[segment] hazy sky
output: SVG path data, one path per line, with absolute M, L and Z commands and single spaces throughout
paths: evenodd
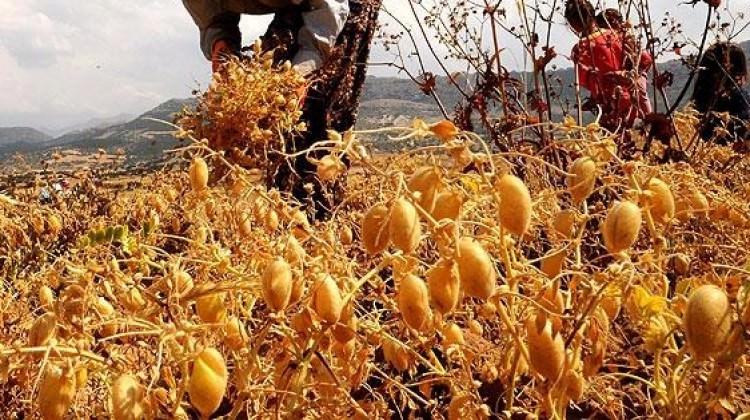
M 27 126 L 57 128 L 80 123 L 89 119 L 107 117 L 123 113 L 138 114 L 170 98 L 189 96 L 192 89 L 205 84 L 209 77 L 209 67 L 199 50 L 197 29 L 179 0 L 0 0 L 0 126 Z M 656 0 L 654 8 L 655 21 L 661 20 L 667 4 L 691 34 L 699 33 L 705 16 L 705 5 L 700 4 L 695 8 L 680 4 L 680 0 Z M 244 17 L 242 24 L 244 39 L 247 43 L 261 34 L 270 17 Z M 574 37 L 566 27 L 558 24 L 553 30 L 558 52 L 568 53 Z M 413 22 L 405 0 L 384 0 L 385 7 L 408 23 Z M 514 68 L 522 67 L 519 51 L 512 48 L 506 52 L 505 64 Z M 750 10 L 750 0 L 729 0 L 728 5 L 732 11 Z M 381 48 L 375 48 L 373 61 L 382 61 L 388 57 Z M 373 68 L 372 73 L 381 75 L 392 74 L 388 69 Z M 515 11 L 514 3 L 505 0 L 510 13 Z M 505 34 L 503 41 L 511 44 L 514 40 Z M 558 65 L 568 65 L 561 58 Z M 616 0 L 605 0 L 610 4 L 616 4 Z M 748 39 L 748 32 L 740 39 Z

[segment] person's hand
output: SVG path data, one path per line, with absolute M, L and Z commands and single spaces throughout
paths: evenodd
M 300 108 L 304 107 L 307 96 L 308 88 L 308 84 L 304 84 L 297 89 L 295 93 L 296 93 L 298 100 L 299 106 Z
M 304 61 L 306 62 L 299 63 L 293 66 L 294 71 L 295 71 L 306 79 L 309 79 L 310 76 L 317 68 L 316 64 L 312 61 Z M 295 93 L 299 99 L 299 106 L 300 108 L 304 107 L 310 84 L 309 86 L 309 80 L 297 89 Z
M 622 84 L 627 82 L 631 80 L 627 71 L 614 71 L 606 74 L 606 77 L 613 82 L 618 84 Z
M 311 74 L 322 67 L 323 61 L 317 52 L 309 50 L 310 49 L 301 48 L 294 57 L 292 61 L 293 67 L 296 72 L 305 77 L 310 78 Z
M 313 60 L 308 60 L 294 65 L 293 67 L 296 72 L 305 77 L 309 76 L 309 75 L 318 68 Z
M 223 67 L 226 62 L 230 57 L 234 55 L 234 52 L 230 45 L 226 40 L 221 39 L 216 41 L 213 45 L 212 50 L 211 60 L 212 64 L 212 71 L 215 73 L 220 71 Z

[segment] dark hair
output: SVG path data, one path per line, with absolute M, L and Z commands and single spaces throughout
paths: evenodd
M 744 52 L 737 44 L 722 42 L 714 44 L 707 49 L 700 61 L 700 65 L 695 84 L 692 99 L 697 110 L 701 112 L 705 112 L 714 109 L 720 97 L 732 95 L 739 88 L 738 81 L 748 75 L 747 61 Z
M 579 31 L 584 30 L 589 27 L 593 23 L 595 23 L 595 10 L 591 3 L 587 0 L 567 0 L 565 6 L 565 12 L 564 14 L 567 21 L 575 30 Z
M 597 25 L 601 28 L 615 29 L 619 29 L 623 25 L 624 21 L 623 17 L 617 9 L 612 8 L 608 8 L 596 16 L 596 21 Z

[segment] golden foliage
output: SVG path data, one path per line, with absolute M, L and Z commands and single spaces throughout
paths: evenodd
M 447 143 L 412 153 L 370 157 L 363 153 L 358 132 L 343 133 L 326 144 L 339 161 L 344 155 L 353 162 L 345 199 L 329 221 L 309 222 L 294 201 L 258 183 L 242 165 L 229 165 L 227 178 L 208 183 L 207 176 L 216 164 L 146 175 L 141 188 L 91 190 L 56 207 L 42 206 L 31 197 L 0 198 L 0 308 L 0 403 L 7 414 L 25 416 L 37 411 L 48 418 L 110 412 L 124 418 L 139 412 L 157 418 L 203 415 L 389 417 L 397 410 L 449 417 L 502 415 L 505 409 L 521 415 L 564 416 L 573 400 L 593 416 L 617 416 L 632 410 L 645 417 L 689 418 L 723 401 L 732 403 L 738 412 L 748 408 L 747 351 L 742 340 L 750 318 L 748 199 L 750 163 L 726 148 L 707 146 L 690 163 L 654 164 L 650 155 L 625 163 L 611 153 L 614 142 L 596 126 L 580 127 L 571 122 L 550 125 L 562 156 L 590 156 L 596 161 L 595 194 L 591 190 L 591 165 L 586 164 L 572 182 L 567 176 L 572 158 L 558 167 L 522 151 L 485 154 L 480 135 L 424 123 L 389 129 L 402 137 L 435 135 Z M 280 146 L 280 134 L 296 129 L 296 104 L 262 98 L 259 92 L 288 90 L 288 99 L 299 82 L 285 70 L 238 62 L 207 93 L 192 120 L 190 151 L 206 157 L 230 143 L 248 148 Z M 245 123 L 264 120 L 278 129 L 272 136 Z M 634 400 L 653 401 L 626 407 L 625 392 Z M 731 174 L 716 168 L 737 161 Z M 456 146 L 474 150 L 456 156 Z M 586 186 L 570 203 L 570 192 Z

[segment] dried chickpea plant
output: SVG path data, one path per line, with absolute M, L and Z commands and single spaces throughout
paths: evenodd
M 227 74 L 216 79 L 195 112 L 183 116 L 181 136 L 192 141 L 183 151 L 190 156 L 185 170 L 154 173 L 144 187 L 121 191 L 93 191 L 57 208 L 0 196 L 0 309 L 0 409 L 6 417 L 72 418 L 99 414 L 117 419 L 246 417 L 275 418 L 327 417 L 544 418 L 612 417 L 725 418 L 750 410 L 747 339 L 750 322 L 750 161 L 741 157 L 731 174 L 715 170 L 717 164 L 738 157 L 728 148 L 709 145 L 693 163 L 655 164 L 650 156 L 624 162 L 618 157 L 613 137 L 595 124 L 580 126 L 569 119 L 548 126 L 556 147 L 572 159 L 559 165 L 522 151 L 494 152 L 482 137 L 445 121 L 379 129 L 395 140 L 430 136 L 438 145 L 389 156 L 370 156 L 360 141 L 367 131 L 336 132 L 312 147 L 329 153 L 318 162 L 321 178 L 340 178 L 343 158 L 353 163 L 346 180 L 346 196 L 329 221 L 309 222 L 298 203 L 249 176 L 247 161 L 232 158 L 233 148 L 262 167 L 266 147 L 283 149 L 284 134 L 302 128 L 291 92 L 302 82 L 285 67 L 277 68 L 262 61 L 230 64 Z M 224 177 L 210 176 L 221 165 Z
M 181 130 L 177 137 L 191 136 L 204 141 L 212 150 L 223 152 L 236 163 L 253 168 L 265 167 L 270 159 L 278 163 L 280 153 L 284 153 L 287 141 L 297 132 L 305 131 L 305 125 L 300 119 L 302 114 L 298 92 L 307 82 L 287 62 L 281 66 L 273 65 L 273 51 L 262 52 L 260 41 L 253 45 L 252 57 L 244 59 L 232 59 L 214 79 L 206 91 L 200 96 L 198 106 L 193 110 L 185 110 L 177 120 Z

